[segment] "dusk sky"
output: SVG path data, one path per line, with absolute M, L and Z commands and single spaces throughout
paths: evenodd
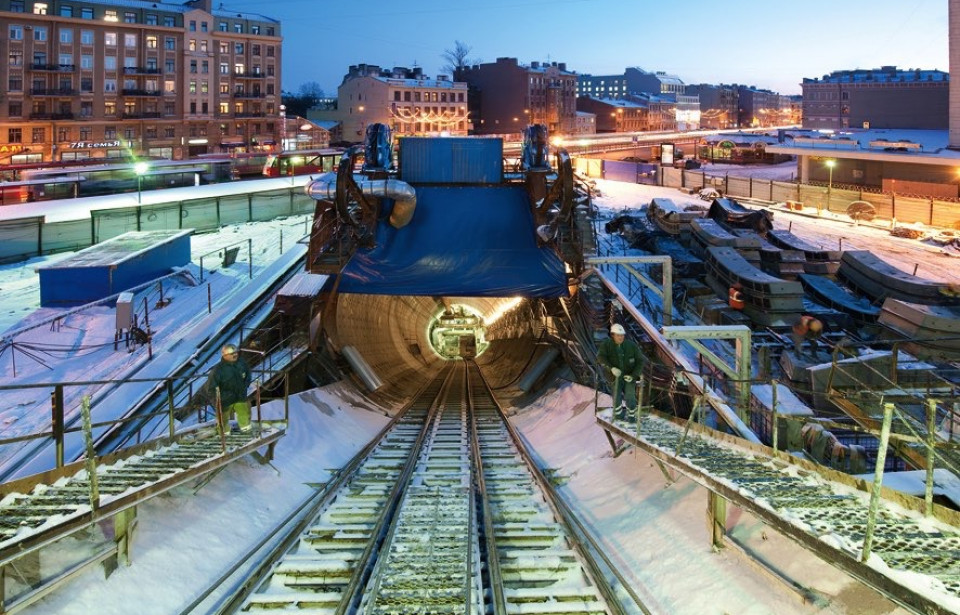
M 948 70 L 947 0 L 808 0 L 802 3 L 762 0 L 690 0 L 670 3 L 639 0 L 369 0 L 331 2 L 327 0 L 223 0 L 224 8 L 263 14 L 281 21 L 283 44 L 283 90 L 297 93 L 302 83 L 316 81 L 332 96 L 350 65 L 364 63 L 385 66 L 421 66 L 429 77 L 435 76 L 444 64 L 441 54 L 458 40 L 472 48 L 471 57 L 489 63 L 500 57 L 516 57 L 523 64 L 538 61 L 566 62 L 568 69 L 579 73 L 616 74 L 630 66 L 676 74 L 686 83 L 738 83 L 798 95 L 802 77 L 818 77 L 835 70 L 895 65 L 899 67 Z

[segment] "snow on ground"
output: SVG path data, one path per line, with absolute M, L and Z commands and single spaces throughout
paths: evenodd
M 739 522 L 733 533 L 791 577 L 823 594 L 825 600 L 809 605 L 732 549 L 715 553 L 710 546 L 705 517 L 706 491 L 683 478 L 669 487 L 651 459 L 632 451 L 613 460 L 601 430 L 593 423 L 592 392 L 570 384 L 537 401 L 514 419 L 542 462 L 569 479 L 562 489 L 565 497 L 611 550 L 611 556 L 626 574 L 647 586 L 659 612 L 680 614 L 855 613 L 899 613 L 903 612 L 750 518 L 731 510 L 730 520 Z M 176 613 L 259 538 L 262 531 L 287 514 L 312 488 L 309 484 L 323 482 L 373 437 L 387 420 L 351 388 L 340 384 L 297 395 L 291 406 L 292 421 L 287 435 L 279 442 L 275 464 L 280 473 L 247 459 L 229 465 L 195 496 L 190 488 L 180 488 L 138 506 L 139 526 L 134 540 L 133 563 L 105 579 L 99 569 L 91 570 L 23 613 L 33 615 Z M 829 244 L 844 236 L 844 248 L 865 247 L 904 264 L 921 259 L 921 268 L 952 277 L 960 275 L 950 258 L 917 241 L 890 237 L 881 230 L 777 212 L 777 227 L 789 225 L 809 238 Z M 44 258 L 27 263 L 0 267 L 0 322 L 7 328 L 27 316 L 30 324 L 50 315 L 44 310 L 30 317 L 39 302 L 39 291 L 33 267 Z M 656 195 L 678 202 L 704 205 L 703 201 L 674 189 L 598 181 L 603 194 L 596 202 L 610 214 L 625 209 L 638 209 Z M 250 236 L 257 238 L 255 251 L 269 262 L 278 226 L 287 222 L 253 224 L 193 238 L 194 268 L 199 255 Z M 195 312 L 206 311 L 206 291 L 199 296 L 181 288 L 175 300 L 190 304 Z M 31 340 L 64 343 L 63 336 L 46 326 L 37 328 Z M 130 357 L 110 350 L 99 369 L 115 369 Z M 96 309 L 71 324 L 81 327 L 103 326 Z M 4 421 L 26 423 L 26 411 L 4 406 Z M 243 292 L 246 265 L 235 264 L 236 292 Z M 0 359 L 0 373 L 7 384 L 15 380 Z M 168 327 L 160 338 L 176 334 L 176 327 Z M 71 343 L 76 343 L 77 332 L 69 332 Z
M 626 577 L 646 588 L 653 612 L 680 614 L 755 614 L 870 613 L 875 614 L 908 612 L 864 589 L 860 584 L 735 508 L 729 510 L 728 526 L 737 525 L 733 535 L 820 598 L 813 603 L 805 603 L 798 594 L 758 572 L 754 565 L 734 549 L 714 551 L 707 522 L 707 490 L 683 476 L 670 485 L 651 457 L 632 449 L 615 459 L 594 417 L 594 391 L 568 382 L 517 413 L 511 419 L 535 453 L 541 466 L 551 468 L 554 477 L 563 481 L 560 491 L 590 530 L 612 553 L 612 560 Z
M 192 263 L 186 267 L 187 275 L 169 277 L 162 282 L 164 300 L 170 303 L 161 309 L 154 308 L 159 298 L 158 286 L 152 285 L 135 294 L 135 306 L 141 310 L 145 298 L 150 310 L 150 328 L 154 336 L 153 359 L 149 359 L 147 347 L 141 345 L 128 348 L 122 343 L 114 350 L 115 310 L 112 300 L 81 308 L 39 308 L 39 276 L 34 268 L 43 258 L 0 269 L 0 288 L 7 288 L 9 278 L 19 289 L 12 297 L 5 294 L 0 306 L 0 323 L 7 324 L 19 317 L 1 336 L 4 342 L 0 356 L 0 385 L 20 385 L 38 383 L 119 380 L 135 374 L 144 378 L 144 371 L 167 361 L 183 362 L 196 345 L 179 344 L 181 336 L 187 335 L 203 340 L 222 325 L 222 321 L 208 322 L 208 284 L 211 292 L 213 314 L 222 314 L 258 280 L 257 276 L 280 258 L 280 232 L 284 233 L 284 243 L 287 253 L 304 234 L 308 215 L 272 221 L 228 226 L 215 233 L 191 236 Z M 5 438 L 49 430 L 49 389 L 45 387 L 4 392 L 4 403 L 0 408 L 0 420 Z M 78 407 L 81 395 L 95 396 L 100 387 L 65 387 L 64 394 L 68 420 Z M 242 253 L 230 268 L 221 268 L 218 251 L 239 244 Z M 20 445 L 0 447 L 0 462 L 11 456 Z M 254 280 L 249 279 L 248 239 L 252 240 Z M 199 282 L 201 256 L 204 264 L 203 283 Z M 94 420 L 109 420 L 95 411 Z M 134 396 L 136 387 L 128 387 L 129 394 Z
M 919 240 L 893 236 L 888 226 L 881 222 L 868 224 L 855 224 L 845 215 L 826 213 L 818 217 L 814 208 L 806 208 L 801 213 L 773 207 L 775 229 L 788 229 L 809 242 L 827 249 L 870 250 L 889 263 L 909 273 L 917 266 L 917 276 L 949 282 L 960 282 L 960 250 L 932 244 Z M 673 188 L 599 180 L 595 182 L 602 195 L 594 199 L 597 206 L 609 214 L 631 213 L 648 204 L 652 198 L 668 198 L 680 206 L 691 205 L 704 206 L 709 204 L 698 197 Z M 737 172 L 748 173 L 751 169 L 742 169 Z

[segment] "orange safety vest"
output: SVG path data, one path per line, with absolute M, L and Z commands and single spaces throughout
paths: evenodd
M 728 294 L 728 303 L 731 308 L 738 310 L 744 309 L 745 303 L 742 291 L 735 287 L 730 287 Z

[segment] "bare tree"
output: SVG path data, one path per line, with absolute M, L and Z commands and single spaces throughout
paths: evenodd
M 446 63 L 442 68 L 443 71 L 452 75 L 454 79 L 458 79 L 463 69 L 481 62 L 481 59 L 471 58 L 468 57 L 473 48 L 456 39 L 454 48 L 445 50 L 441 57 Z
M 300 85 L 299 94 L 302 97 L 311 98 L 319 100 L 325 97 L 325 92 L 318 82 L 314 81 L 309 81 Z

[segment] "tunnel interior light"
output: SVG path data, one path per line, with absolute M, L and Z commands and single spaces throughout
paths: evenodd
M 432 349 L 444 359 L 471 358 L 479 356 L 488 348 L 489 344 L 485 337 L 485 320 L 481 313 L 469 306 L 458 304 L 452 304 L 449 308 L 438 312 L 431 321 L 428 330 L 428 338 Z
M 483 320 L 486 327 L 492 326 L 506 314 L 518 306 L 524 299 L 520 297 L 514 297 L 498 305 L 494 311 L 484 316 Z

